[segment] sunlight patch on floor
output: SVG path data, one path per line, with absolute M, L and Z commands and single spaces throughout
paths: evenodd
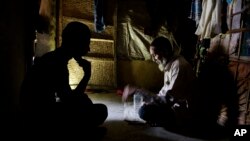
M 123 113 L 124 111 L 124 106 L 121 100 L 121 96 L 117 95 L 115 94 L 117 93 L 90 93 L 92 94 L 88 94 L 88 95 L 94 103 L 102 103 L 106 105 L 108 109 L 108 116 L 107 121 L 111 120 L 118 121 L 123 121 L 124 119 Z

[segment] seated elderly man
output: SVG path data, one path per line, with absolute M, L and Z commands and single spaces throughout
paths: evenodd
M 167 38 L 163 37 L 158 37 L 153 40 L 150 46 L 150 53 L 154 62 L 158 64 L 160 70 L 164 72 L 164 84 L 158 94 L 154 94 L 144 89 L 137 88 L 136 86 L 127 85 L 124 89 L 122 98 L 124 102 L 131 96 L 136 93 L 142 94 L 144 102 L 139 111 L 140 118 L 144 120 L 151 125 L 156 126 L 172 127 L 178 124 L 183 124 L 186 120 L 190 118 L 191 114 L 191 108 L 190 110 L 191 102 L 191 95 L 195 92 L 196 77 L 191 65 L 180 55 L 180 50 L 178 47 L 174 47 Z

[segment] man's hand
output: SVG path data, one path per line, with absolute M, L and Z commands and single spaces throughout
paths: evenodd
M 80 57 L 76 57 L 78 58 L 73 58 L 76 60 L 80 67 L 82 67 L 84 72 L 84 76 L 81 80 L 77 86 L 74 90 L 74 93 L 77 94 L 83 94 L 86 89 L 89 79 L 90 81 L 91 73 L 91 62 L 88 61 Z
M 75 58 L 75 59 L 79 65 L 79 66 L 83 68 L 84 72 L 85 75 L 90 76 L 91 74 L 91 62 L 88 61 L 84 59 L 80 58 Z
M 137 89 L 136 87 L 130 85 L 126 85 L 124 88 L 122 96 L 122 101 L 125 102 L 130 95 L 134 94 Z

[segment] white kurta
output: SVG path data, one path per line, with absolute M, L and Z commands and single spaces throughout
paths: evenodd
M 165 66 L 164 73 L 164 84 L 161 90 L 159 91 L 158 96 L 162 96 L 164 97 L 168 94 L 169 94 L 176 99 L 181 100 L 186 100 L 190 98 L 190 94 L 191 94 L 194 88 L 194 83 L 196 79 L 195 73 L 194 72 L 190 64 L 181 56 L 177 56 Z

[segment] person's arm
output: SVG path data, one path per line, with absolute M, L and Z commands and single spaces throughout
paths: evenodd
M 78 85 L 73 92 L 73 93 L 78 94 L 83 94 L 85 92 L 86 88 L 91 76 L 91 63 L 88 61 L 84 59 L 80 58 L 81 59 L 76 59 L 76 60 L 79 65 L 80 66 L 82 67 L 84 72 L 84 76 L 81 81 L 80 81 Z
M 135 91 L 139 88 L 135 86 L 133 86 L 128 84 L 128 85 L 125 86 L 123 90 L 122 99 L 123 103 L 124 102 L 128 99 L 128 97 L 135 93 Z
M 190 93 L 189 88 L 188 88 L 191 82 L 190 82 L 189 78 L 186 77 L 187 71 L 180 67 L 180 62 L 175 62 L 171 67 L 170 72 L 169 70 L 167 78 L 164 79 L 168 79 L 163 83 L 165 83 L 162 89 L 158 95 L 160 97 L 164 96 L 165 99 L 161 98 L 158 98 L 159 101 L 170 105 L 170 106 L 174 106 L 171 108 L 180 107 L 188 107 L 187 95 Z M 192 75 L 191 73 L 190 75 Z
M 77 86 L 73 91 L 70 87 L 67 80 L 67 85 L 65 84 L 66 80 L 63 84 L 65 85 L 59 88 L 62 88 L 59 96 L 61 101 L 64 102 L 70 103 L 76 105 L 81 105 L 92 104 L 92 102 L 85 93 L 84 93 L 89 80 L 91 75 L 91 65 L 89 61 L 82 59 L 77 59 L 78 64 L 83 68 L 84 72 L 84 76 Z M 67 78 L 68 80 L 68 75 Z M 62 83 L 61 81 L 60 83 Z
M 169 71 L 164 73 L 164 84 L 163 86 L 157 95 L 157 96 L 153 98 L 153 100 L 155 103 L 162 104 L 169 104 L 173 103 L 174 99 L 174 95 L 178 89 L 178 84 L 177 80 L 179 72 L 179 66 L 177 64 L 173 64 L 175 65 L 172 65 Z
M 130 85 L 126 85 L 124 88 L 123 94 L 122 96 L 122 100 L 123 102 L 127 100 L 129 96 L 134 95 L 132 94 L 138 93 L 143 96 L 143 101 L 146 103 L 151 102 L 153 97 L 156 96 L 155 94 L 145 89 Z

